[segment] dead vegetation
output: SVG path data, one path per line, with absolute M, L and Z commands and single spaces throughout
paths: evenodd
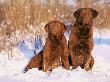
M 44 26 L 46 22 L 53 20 L 58 20 L 63 21 L 66 23 L 74 23 L 74 19 L 75 20 L 73 16 L 73 12 L 77 9 L 81 7 L 91 7 L 95 9 L 99 12 L 99 15 L 97 19 L 95 20 L 94 25 L 95 27 L 99 28 L 101 27 L 110 28 L 110 22 L 109 24 L 110 16 L 110 6 L 105 4 L 106 3 L 102 4 L 96 3 L 97 0 L 76 0 L 76 4 L 71 5 L 67 5 L 66 2 L 68 0 L 44 0 L 38 1 L 40 0 L 8 0 L 8 2 L 6 3 L 1 3 L 0 6 L 0 51 L 3 50 L 10 50 L 20 42 L 23 41 L 24 37 L 28 34 L 31 34 L 35 39 L 35 36 L 40 35 L 45 32 L 43 29 Z M 41 23 L 44 23 L 44 25 L 41 25 Z

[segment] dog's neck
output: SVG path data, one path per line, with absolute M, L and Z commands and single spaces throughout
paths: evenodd
M 92 27 L 92 22 L 91 22 L 88 24 L 83 24 L 83 22 L 78 22 L 80 21 L 76 20 L 75 25 L 76 26 L 80 28 L 83 27 L 87 27 L 88 28 Z
M 54 40 L 55 39 L 61 40 L 64 35 L 64 34 L 55 35 L 51 34 L 50 34 L 47 36 L 51 38 L 50 39 Z
M 88 41 L 90 33 L 92 26 L 91 28 L 91 24 L 83 25 L 77 22 L 75 24 L 75 29 L 74 27 L 75 31 L 75 35 L 76 35 L 79 40 L 80 38 L 80 43 L 83 44 L 88 44 Z
M 63 36 L 64 38 L 64 34 L 56 35 L 49 34 L 48 36 L 52 42 L 56 44 L 60 44 L 60 42 L 62 39 Z
M 88 24 L 82 24 L 82 22 L 80 22 L 76 21 L 74 26 L 76 27 L 76 28 L 79 32 L 81 34 L 80 32 L 85 32 L 85 34 L 89 35 L 90 31 L 92 28 L 92 22 Z
M 64 33 L 57 34 L 49 33 L 48 32 L 48 36 L 54 36 L 59 37 L 64 36 Z

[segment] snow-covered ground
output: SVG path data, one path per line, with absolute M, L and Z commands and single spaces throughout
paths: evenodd
M 95 60 L 95 61 L 94 65 L 93 70 L 88 72 L 80 68 L 80 67 L 76 69 L 67 71 L 61 67 L 55 69 L 50 73 L 46 73 L 35 68 L 30 70 L 26 73 L 23 73 L 23 70 L 24 68 L 27 64 L 29 60 L 29 57 L 18 48 L 14 48 L 12 55 L 15 56 L 11 59 L 13 60 L 8 60 L 7 54 L 6 53 L 2 51 L 0 54 L 0 82 L 68 82 L 66 81 L 71 82 L 110 82 L 110 30 L 103 30 L 101 33 L 101 38 L 100 36 L 100 32 L 95 30 L 94 33 L 94 40 L 95 44 L 92 54 L 93 52 L 93 56 Z M 99 40 L 100 40 L 100 44 L 99 45 Z M 66 36 L 68 35 L 66 34 L 65 34 Z M 100 37 L 100 39 L 98 38 Z M 67 38 L 68 40 L 68 37 Z

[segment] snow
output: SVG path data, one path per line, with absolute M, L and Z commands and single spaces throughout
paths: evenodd
M 12 1 L 10 0 L 0 0 L 0 4 L 9 3 Z
M 98 42 L 97 43 L 99 36 L 99 31 L 94 30 L 94 38 L 98 38 L 96 39 L 95 40 L 95 45 L 92 53 L 95 60 L 94 66 L 92 70 L 93 71 L 88 71 L 88 72 L 84 70 L 79 67 L 73 70 L 68 70 L 70 71 L 63 69 L 65 68 L 59 67 L 55 69 L 51 71 L 53 72 L 46 73 L 42 71 L 40 71 L 36 68 L 30 69 L 28 72 L 24 73 L 23 72 L 24 67 L 26 66 L 29 61 L 29 59 L 27 55 L 21 51 L 22 50 L 18 48 L 14 48 L 13 52 L 13 56 L 12 60 L 8 60 L 7 52 L 6 54 L 3 50 L 0 54 L 0 82 L 68 82 L 66 81 L 71 82 L 110 82 L 110 45 L 106 43 L 103 42 L 103 40 L 107 40 L 110 39 L 109 34 L 110 36 L 110 30 L 105 30 L 105 28 L 103 32 L 102 30 L 102 34 L 101 39 L 103 43 L 97 44 Z M 65 33 L 67 40 L 69 39 L 69 33 Z
M 95 29 L 94 36 L 95 37 L 102 37 L 100 38 L 102 39 L 110 39 L 110 30 L 104 29 Z M 101 36 L 100 36 L 100 32 L 101 32 Z
M 110 0 L 97 0 L 96 3 L 101 3 L 99 4 L 108 3 L 110 2 Z
M 66 4 L 70 5 L 74 5 L 75 7 L 76 3 L 76 0 L 66 0 Z
M 17 48 L 14 48 L 12 54 L 13 57 L 7 56 L 9 55 L 5 52 L 3 50 L 0 54 L 0 76 L 13 75 L 18 73 L 22 73 L 21 72 L 24 68 L 25 65 L 26 67 L 27 62 L 29 59 L 28 60 L 22 52 L 19 52 L 21 51 Z
M 66 1 L 62 0 L 57 0 L 58 5 L 59 4 L 74 5 L 75 7 L 76 3 L 77 0 L 64 0 Z M 49 0 L 34 0 L 35 4 L 45 4 L 45 5 L 49 4 L 48 1 Z M 56 4 L 56 2 L 57 1 L 53 0 L 49 2 L 51 2 L 51 5 L 54 5 L 55 2 Z

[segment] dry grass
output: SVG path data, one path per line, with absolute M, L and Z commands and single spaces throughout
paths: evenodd
M 1 25 L 0 26 L 0 51 L 3 50 L 9 49 L 10 50 L 15 46 L 21 41 L 24 39 L 22 38 L 26 36 L 25 35 L 29 33 L 35 36 L 39 34 L 40 32 L 40 34 L 44 33 L 43 27 L 45 26 L 41 25 L 40 26 L 41 22 L 45 22 L 45 23 L 52 20 L 59 20 L 61 21 L 74 23 L 74 19 L 75 20 L 72 14 L 75 10 L 86 5 L 86 6 L 87 7 L 91 7 L 95 9 L 99 12 L 99 15 L 96 20 L 95 18 L 94 26 L 98 28 L 103 27 L 110 28 L 110 22 L 109 24 L 110 18 L 110 7 L 109 7 L 106 5 L 96 4 L 94 5 L 90 2 L 94 0 L 76 0 L 79 1 L 76 6 L 72 5 L 67 5 L 63 3 L 65 3 L 64 1 L 66 0 L 63 0 L 62 4 L 58 4 L 57 1 L 59 0 L 48 0 L 48 3 L 44 4 L 45 3 L 39 4 L 38 0 L 36 0 L 36 4 L 34 0 L 11 0 L 11 2 L 9 3 L 4 4 L 0 4 L 0 24 L 3 24 Z M 30 30 L 29 24 L 30 25 L 32 25 L 32 28 L 36 29 L 34 30 Z M 20 33 L 16 34 L 18 30 L 19 32 Z M 82 1 L 86 1 L 84 2 L 82 4 Z M 85 4 L 89 4 L 87 5 Z M 56 4 L 53 4 L 54 3 Z

